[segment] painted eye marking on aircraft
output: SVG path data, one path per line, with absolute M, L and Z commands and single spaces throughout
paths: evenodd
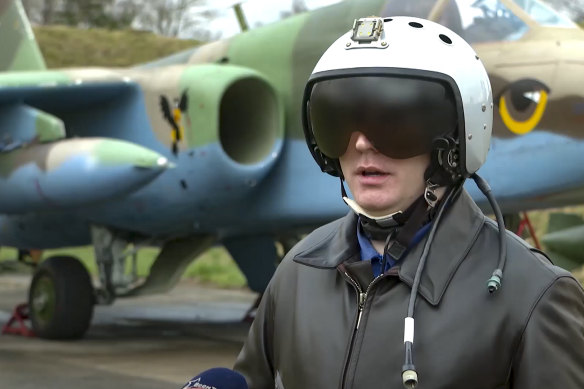
M 534 79 L 521 79 L 509 85 L 502 91 L 497 100 L 498 102 L 499 112 L 504 123 L 510 131 L 518 135 L 523 135 L 528 133 L 534 129 L 540 121 L 546 108 L 550 90 L 546 85 L 539 81 Z
M 178 144 L 184 137 L 184 128 L 182 122 L 182 114 L 187 111 L 188 105 L 187 89 L 181 94 L 180 101 L 177 97 L 173 99 L 173 107 L 171 108 L 168 98 L 164 95 L 160 95 L 160 107 L 164 117 L 172 127 L 171 134 L 172 143 L 171 148 L 172 153 L 176 156 L 178 153 Z

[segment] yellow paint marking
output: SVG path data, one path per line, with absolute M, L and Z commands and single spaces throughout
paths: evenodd
M 173 115 L 175 122 L 179 129 L 177 134 L 176 131 L 172 131 L 172 134 L 171 134 L 173 142 L 177 142 L 183 139 L 184 133 L 184 129 L 182 123 L 182 113 L 179 108 L 174 108 L 173 111 Z
M 512 118 L 508 110 L 505 98 L 501 95 L 499 106 L 499 112 L 504 123 L 511 132 L 519 135 L 523 135 L 528 133 L 535 128 L 541 119 L 546 108 L 548 95 L 546 91 L 540 89 L 540 98 L 534 113 L 527 121 L 518 121 Z

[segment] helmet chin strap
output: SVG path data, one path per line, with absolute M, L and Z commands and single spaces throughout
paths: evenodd
M 381 216 L 372 216 L 360 206 L 353 200 L 346 196 L 343 196 L 343 200 L 356 214 L 369 220 L 375 223 L 380 227 L 385 228 L 391 228 L 399 225 L 400 223 L 394 218 L 399 215 L 403 215 L 403 211 L 398 211 L 387 215 Z
M 432 211 L 438 199 L 434 191 L 438 187 L 428 181 L 423 194 L 416 200 L 404 211 L 399 211 L 381 216 L 374 216 L 370 214 L 355 201 L 349 198 L 344 187 L 342 177 L 340 181 L 341 187 L 342 199 L 359 217 L 362 228 L 368 238 L 374 240 L 387 241 L 387 244 L 400 247 L 394 251 L 392 256 L 397 260 L 408 246 L 415 233 L 422 226 L 429 221 Z M 393 234 L 401 226 L 399 233 Z M 393 240 L 388 239 L 390 235 L 393 235 Z

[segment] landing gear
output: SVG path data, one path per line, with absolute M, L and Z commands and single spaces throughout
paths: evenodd
M 81 262 L 74 257 L 64 256 L 56 256 L 47 259 L 40 264 L 32 280 L 29 292 L 29 306 L 31 323 L 35 334 L 41 338 L 54 339 L 72 339 L 81 338 L 89 327 L 95 302 L 94 291 L 89 274 Z
M 270 236 L 254 236 L 230 238 L 224 239 L 222 243 L 236 262 L 240 269 L 244 273 L 250 289 L 259 294 L 254 304 L 248 310 L 243 319 L 244 322 L 252 322 L 254 318 L 264 292 L 276 268 L 290 249 L 302 239 L 299 235 L 289 234 L 276 237 Z
M 167 292 L 178 282 L 186 267 L 200 254 L 213 245 L 216 241 L 216 237 L 211 235 L 197 235 L 158 243 L 162 248 L 151 268 L 148 277 L 144 280 L 137 280 L 137 252 L 141 247 L 151 245 L 155 242 L 130 236 L 104 227 L 92 226 L 92 239 L 99 276 L 99 286 L 94 289 L 89 275 L 83 264 L 75 258 L 68 256 L 57 256 L 49 258 L 39 264 L 33 277 L 29 291 L 28 305 L 22 305 L 14 315 L 16 321 L 21 325 L 28 311 L 34 334 L 39 337 L 50 339 L 70 339 L 81 338 L 89 328 L 95 304 L 107 305 L 112 304 L 117 297 L 126 297 Z M 132 258 L 132 273 L 129 277 L 125 271 L 127 258 Z
M 534 245 L 536 248 L 541 250 L 541 246 L 534 228 L 531 223 L 531 221 L 527 212 L 522 212 L 515 214 L 509 214 L 503 215 L 506 228 L 514 233 L 520 237 L 523 237 L 524 232 L 528 231 L 530 236 L 533 240 Z

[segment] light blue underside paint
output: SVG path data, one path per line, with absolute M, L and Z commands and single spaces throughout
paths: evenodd
M 98 206 L 80 210 L 75 214 L 81 219 L 87 219 L 96 223 L 105 223 L 154 235 L 181 234 L 216 232 L 225 236 L 266 232 L 275 233 L 293 228 L 305 230 L 343 215 L 348 211 L 341 199 L 338 179 L 322 174 L 309 154 L 303 141 L 291 141 L 286 144 L 275 166 L 270 170 L 269 164 L 247 167 L 236 164 L 227 157 L 218 144 L 213 144 L 193 150 L 192 157 L 186 151 L 179 156 L 179 168 L 167 171 L 143 188 L 125 198 Z M 535 133 L 523 138 L 494 140 L 487 164 L 479 171 L 490 183 L 502 207 L 509 210 L 519 202 L 523 205 L 532 203 L 538 206 L 538 196 L 561 188 L 570 189 L 584 186 L 584 173 L 581 168 L 584 162 L 583 143 L 560 136 L 543 133 Z M 485 199 L 470 181 L 465 186 L 486 212 L 491 212 Z M 184 180 L 188 187 L 184 190 L 179 180 Z M 258 180 L 256 185 L 250 185 L 252 179 Z M 261 178 L 269 170 L 268 176 Z
M 312 159 L 303 141 L 293 140 L 287 143 L 277 163 L 260 185 L 250 189 L 246 185 L 244 170 L 232 170 L 238 165 L 222 168 L 227 160 L 219 145 L 211 145 L 197 150 L 192 162 L 189 190 L 192 194 L 191 203 L 187 204 L 179 199 L 185 196 L 170 190 L 166 196 L 176 195 L 174 199 L 163 196 L 159 198 L 160 204 L 168 204 L 156 217 L 144 215 L 151 223 L 151 228 L 160 228 L 165 220 L 182 220 L 193 231 L 219 231 L 225 234 L 239 234 L 318 225 L 343 215 L 348 211 L 340 196 L 339 180 L 322 173 Z M 499 139 L 495 140 L 486 164 L 480 172 L 490 183 L 494 193 L 503 208 L 509 211 L 515 210 L 517 200 L 524 205 L 533 202 L 534 207 L 538 206 L 538 196 L 562 189 L 571 189 L 584 186 L 584 171 L 580 168 L 584 162 L 584 143 L 552 134 L 534 133 L 528 138 Z M 148 187 L 152 188 L 177 186 L 174 181 L 181 175 L 180 170 L 166 173 Z M 466 186 L 475 200 L 481 205 L 486 212 L 491 212 L 485 199 L 471 181 Z M 152 195 L 146 189 L 135 194 L 131 198 L 144 196 L 144 200 Z M 187 212 L 187 219 L 178 215 L 182 210 Z M 558 161 L 560 154 L 564 161 Z
M 19 105 L 6 105 L 0 107 L 0 121 L 2 124 L 2 128 L 0 142 L 0 150 L 6 150 L 23 144 L 27 144 L 35 140 L 38 136 L 36 129 L 38 110 L 27 106 Z
M 494 194 L 504 211 L 516 211 L 521 209 L 538 208 L 544 208 L 559 205 L 554 203 L 546 203 L 545 196 L 582 188 L 584 183 L 584 141 L 542 131 L 536 131 L 522 137 L 517 137 L 509 139 L 493 139 L 487 162 L 478 173 L 489 182 Z M 467 182 L 466 187 L 476 201 L 483 205 L 486 201 L 473 183 Z M 579 203 L 582 199 L 573 199 L 572 203 Z
M 0 177 L 0 212 L 12 214 L 40 211 L 55 211 L 84 206 L 90 206 L 97 202 L 114 199 L 119 196 L 125 195 L 151 180 L 160 174 L 159 170 L 138 168 L 131 165 L 103 166 L 90 154 L 75 156 L 66 161 L 57 168 L 49 171 L 42 171 L 37 164 L 33 162 L 21 166 L 6 177 Z
M 64 120 L 69 136 L 89 137 L 94 136 L 108 137 L 131 141 L 158 152 L 177 164 L 177 168 L 166 171 L 150 183 L 130 195 L 95 206 L 81 208 L 68 216 L 71 223 L 85 226 L 82 232 L 73 233 L 68 244 L 66 238 L 43 234 L 35 229 L 37 220 L 48 224 L 53 217 L 57 226 L 63 215 L 14 218 L 0 217 L 0 245 L 15 244 L 14 224 L 31 229 L 22 233 L 21 243 L 35 241 L 34 247 L 55 247 L 55 239 L 65 246 L 75 244 L 88 237 L 87 225 L 95 223 L 143 233 L 151 236 L 168 237 L 210 232 L 223 236 L 277 232 L 292 229 L 306 230 L 343 215 L 348 211 L 340 197 L 339 180 L 321 173 L 309 153 L 303 140 L 289 140 L 280 151 L 280 140 L 274 145 L 272 156 L 262 163 L 250 166 L 237 164 L 226 155 L 219 144 L 211 144 L 191 150 L 182 150 L 176 158 L 170 151 L 170 144 L 163 144 L 155 137 L 145 111 L 142 93 L 136 83 L 69 86 L 44 89 L 4 89 L 0 91 L 0 105 L 25 97 L 36 107 L 56 114 Z M 543 205 L 538 196 L 584 186 L 583 154 L 584 142 L 544 132 L 534 132 L 521 138 L 494 139 L 487 163 L 479 172 L 489 181 L 504 210 L 513 211 L 519 207 L 537 207 Z M 465 186 L 485 210 L 490 212 L 485 200 L 471 182 Z
M 52 213 L 42 214 L 37 213 L 14 216 L 0 215 L 0 245 L 7 247 L 30 248 L 46 249 L 78 246 L 87 245 L 91 242 L 89 226 L 86 221 L 80 219 L 75 212 L 65 212 L 57 211 Z

